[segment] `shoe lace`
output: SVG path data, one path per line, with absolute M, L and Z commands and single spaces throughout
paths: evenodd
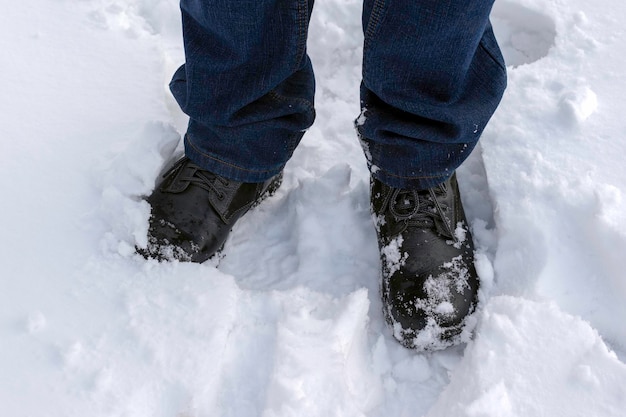
M 176 171 L 183 169 L 186 165 L 189 168 L 185 174 L 177 178 L 179 182 L 195 185 L 210 192 L 214 192 L 219 200 L 223 200 L 225 198 L 225 194 L 222 189 L 217 187 L 216 182 L 218 182 L 227 187 L 230 183 L 228 179 L 222 177 L 204 170 L 194 164 L 186 158 L 182 158 L 163 175 L 164 178 L 170 175 L 176 175 Z
M 425 190 L 417 191 L 418 190 L 395 189 L 390 199 L 389 208 L 394 217 L 399 220 L 409 220 L 412 225 L 423 227 L 436 228 L 435 220 L 440 220 L 444 227 L 445 234 L 456 242 L 456 237 L 447 215 L 445 213 L 449 211 L 449 207 L 441 202 L 439 197 L 446 194 L 446 190 L 442 185 Z

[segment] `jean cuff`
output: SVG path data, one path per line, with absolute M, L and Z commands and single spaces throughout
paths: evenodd
M 186 134 L 184 140 L 185 154 L 193 163 L 210 172 L 231 180 L 248 183 L 257 183 L 264 182 L 283 171 L 284 165 L 274 167 L 264 170 L 257 170 L 241 167 L 227 161 L 223 160 L 216 156 L 202 150 L 190 139 Z

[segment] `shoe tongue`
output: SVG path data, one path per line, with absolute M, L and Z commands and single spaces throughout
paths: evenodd
M 162 186 L 162 189 L 167 192 L 174 193 L 180 193 L 186 190 L 190 183 L 190 181 L 182 179 L 186 176 L 190 176 L 193 172 L 194 168 L 184 165 L 185 160 L 181 160 L 178 164 L 172 167 L 164 176 L 168 176 L 169 174 L 174 173 L 170 178 L 166 180 Z
M 417 213 L 419 207 L 419 203 L 416 191 L 408 190 L 400 190 L 394 197 L 391 203 L 393 206 L 393 212 L 397 215 L 404 217 L 410 217 Z
M 405 190 L 400 190 L 391 198 L 391 212 L 398 218 L 410 219 L 419 223 L 423 227 L 430 227 L 436 229 L 438 233 L 452 238 L 448 229 L 443 222 L 447 221 L 441 217 L 445 214 L 439 212 L 436 203 L 428 190 L 421 191 Z M 445 188 L 438 186 L 433 189 L 435 196 L 445 195 L 446 191 Z

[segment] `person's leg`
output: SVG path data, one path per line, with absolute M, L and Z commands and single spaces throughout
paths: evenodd
M 355 122 L 372 174 L 371 198 L 382 261 L 382 293 L 385 316 L 398 340 L 407 347 L 429 350 L 443 348 L 467 339 L 470 332 L 465 324 L 476 303 L 478 279 L 473 262 L 473 242 L 466 223 L 454 171 L 470 153 L 501 99 L 506 83 L 506 69 L 489 23 L 489 15 L 493 0 L 419 0 L 413 1 L 365 0 L 363 20 L 365 35 L 362 90 L 362 114 Z
M 306 44 L 309 19 L 313 4 L 313 0 L 182 0 L 181 5 L 186 63 L 174 75 L 170 88 L 183 111 L 191 117 L 185 140 L 185 153 L 198 166 L 230 179 L 246 182 L 263 182 L 281 171 L 307 128 L 314 122 L 313 100 L 314 80 L 311 63 L 306 53 Z
M 394 187 L 426 189 L 446 180 L 470 153 L 498 104 L 506 86 L 506 69 L 489 22 L 489 15 L 493 0 L 417 0 L 413 1 L 365 0 L 363 20 L 365 35 L 361 96 L 363 114 L 357 121 L 358 132 L 363 140 L 374 177 Z
M 165 174 L 147 200 L 151 207 L 147 247 L 138 248 L 139 253 L 150 258 L 203 262 L 215 254 L 222 246 L 236 221 L 251 208 L 280 185 L 282 170 L 305 131 L 314 121 L 314 80 L 311 63 L 306 53 L 307 31 L 313 0 L 181 0 L 186 63 L 174 75 L 170 87 L 177 101 L 190 120 L 185 138 L 185 156 Z

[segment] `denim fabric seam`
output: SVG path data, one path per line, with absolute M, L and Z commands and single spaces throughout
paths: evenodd
M 380 25 L 382 15 L 386 0 L 375 0 L 372 9 L 365 32 L 364 36 L 364 40 L 363 55 L 366 56 L 366 52 L 369 48 L 376 31 Z M 365 72 L 365 69 L 362 70 Z
M 488 54 L 488 55 L 502 70 L 506 71 L 506 65 L 504 64 L 498 59 L 494 55 L 484 43 L 484 40 L 481 40 L 479 44 L 479 45 L 482 50 Z
M 305 55 L 308 30 L 308 5 L 307 0 L 298 0 L 297 15 L 298 36 L 296 58 L 293 69 L 294 71 L 298 70 L 301 64 L 304 53 Z
M 245 168 L 239 166 L 229 162 L 227 162 L 212 155 L 208 154 L 204 151 L 200 149 L 186 136 L 186 143 L 190 145 L 197 153 L 205 157 L 223 165 L 242 171 L 259 174 L 267 173 L 271 173 L 275 171 L 274 169 L 262 170 L 257 170 Z

